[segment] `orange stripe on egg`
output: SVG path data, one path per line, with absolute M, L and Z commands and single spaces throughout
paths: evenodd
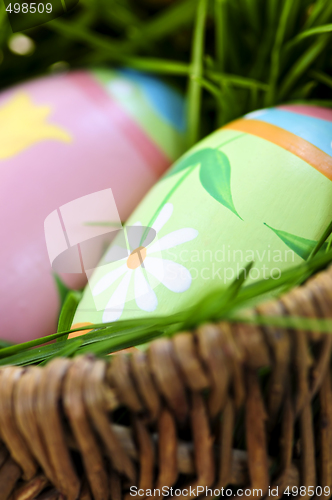
M 87 329 L 85 330 L 81 330 L 73 332 L 68 335 L 68 339 L 70 339 L 81 336 L 93 330 L 91 329 Z M 92 325 L 92 323 L 88 322 L 80 322 L 82 323 L 77 323 L 73 325 L 72 324 L 71 330 L 82 327 Z
M 304 139 L 294 134 L 279 127 L 266 122 L 252 119 L 239 119 L 223 127 L 223 129 L 229 129 L 244 132 L 259 137 L 277 145 L 297 156 L 320 172 L 329 179 L 332 180 L 332 158 L 324 152 Z

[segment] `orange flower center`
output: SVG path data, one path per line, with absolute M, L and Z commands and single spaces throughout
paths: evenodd
M 129 256 L 127 260 L 127 267 L 130 269 L 135 269 L 139 267 L 142 264 L 146 257 L 146 248 L 142 246 L 136 248 Z

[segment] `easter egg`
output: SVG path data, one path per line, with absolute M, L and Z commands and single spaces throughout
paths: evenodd
M 3 236 L 0 248 L 0 285 L 1 337 L 16 342 L 50 334 L 56 331 L 59 308 L 59 298 L 45 242 L 44 221 L 53 212 L 72 201 L 106 189 L 111 189 L 121 222 L 126 220 L 143 196 L 172 162 L 183 153 L 185 136 L 184 103 L 180 94 L 161 80 L 129 70 L 103 69 L 74 71 L 35 79 L 0 93 L 0 165 L 1 177 L 0 188 L 2 207 L 0 221 Z M 75 288 L 84 286 L 86 275 L 79 272 L 61 276 L 67 285 Z
M 283 270 L 302 262 L 307 258 L 332 218 L 332 111 L 316 107 L 293 105 L 262 110 L 247 115 L 218 130 L 191 149 L 156 184 L 127 221 L 129 226 L 150 227 L 155 231 L 154 240 L 147 242 L 145 236 L 146 231 L 129 245 L 127 257 L 111 262 L 106 261 L 111 249 L 103 257 L 103 266 L 97 267 L 91 275 L 73 323 L 97 323 L 153 315 L 169 315 L 192 306 L 207 293 L 230 283 L 253 261 L 251 272 L 244 271 L 248 283 L 269 278 L 278 279 Z M 140 259 L 133 260 L 134 254 L 139 254 Z

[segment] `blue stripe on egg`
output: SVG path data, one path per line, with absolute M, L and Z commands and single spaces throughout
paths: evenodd
M 167 85 L 163 82 L 149 75 L 143 74 L 137 71 L 129 69 L 124 69 L 120 71 L 127 77 L 139 85 L 145 96 L 155 111 L 157 113 L 167 122 L 180 132 L 184 132 L 186 128 L 185 119 L 185 102 L 181 94 Z
M 304 139 L 329 155 L 332 156 L 332 122 L 316 118 L 274 108 L 268 108 L 270 109 L 256 111 L 252 113 L 247 114 L 244 118 L 257 120 L 269 123 L 288 131 Z

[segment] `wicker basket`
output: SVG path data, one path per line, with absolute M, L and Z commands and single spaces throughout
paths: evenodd
M 0 500 L 73 500 L 134 498 L 133 494 L 141 488 L 139 499 L 150 493 L 155 497 L 163 496 L 162 487 L 173 487 L 173 496 L 195 496 L 208 486 L 201 495 L 211 497 L 220 490 L 236 496 L 241 487 L 247 497 L 269 496 L 269 488 L 278 487 L 278 499 L 287 487 L 332 487 L 332 396 L 330 366 L 332 335 L 274 328 L 221 323 L 202 326 L 194 332 L 182 332 L 169 339 L 163 338 L 152 342 L 147 352 L 121 353 L 106 363 L 92 357 L 78 357 L 72 360 L 57 358 L 44 367 L 5 367 L 0 372 Z M 266 315 L 289 315 L 330 318 L 332 314 L 332 268 L 312 278 L 305 286 L 295 289 L 277 301 L 267 302 L 256 309 Z M 302 489 L 301 498 L 310 497 L 310 490 Z

